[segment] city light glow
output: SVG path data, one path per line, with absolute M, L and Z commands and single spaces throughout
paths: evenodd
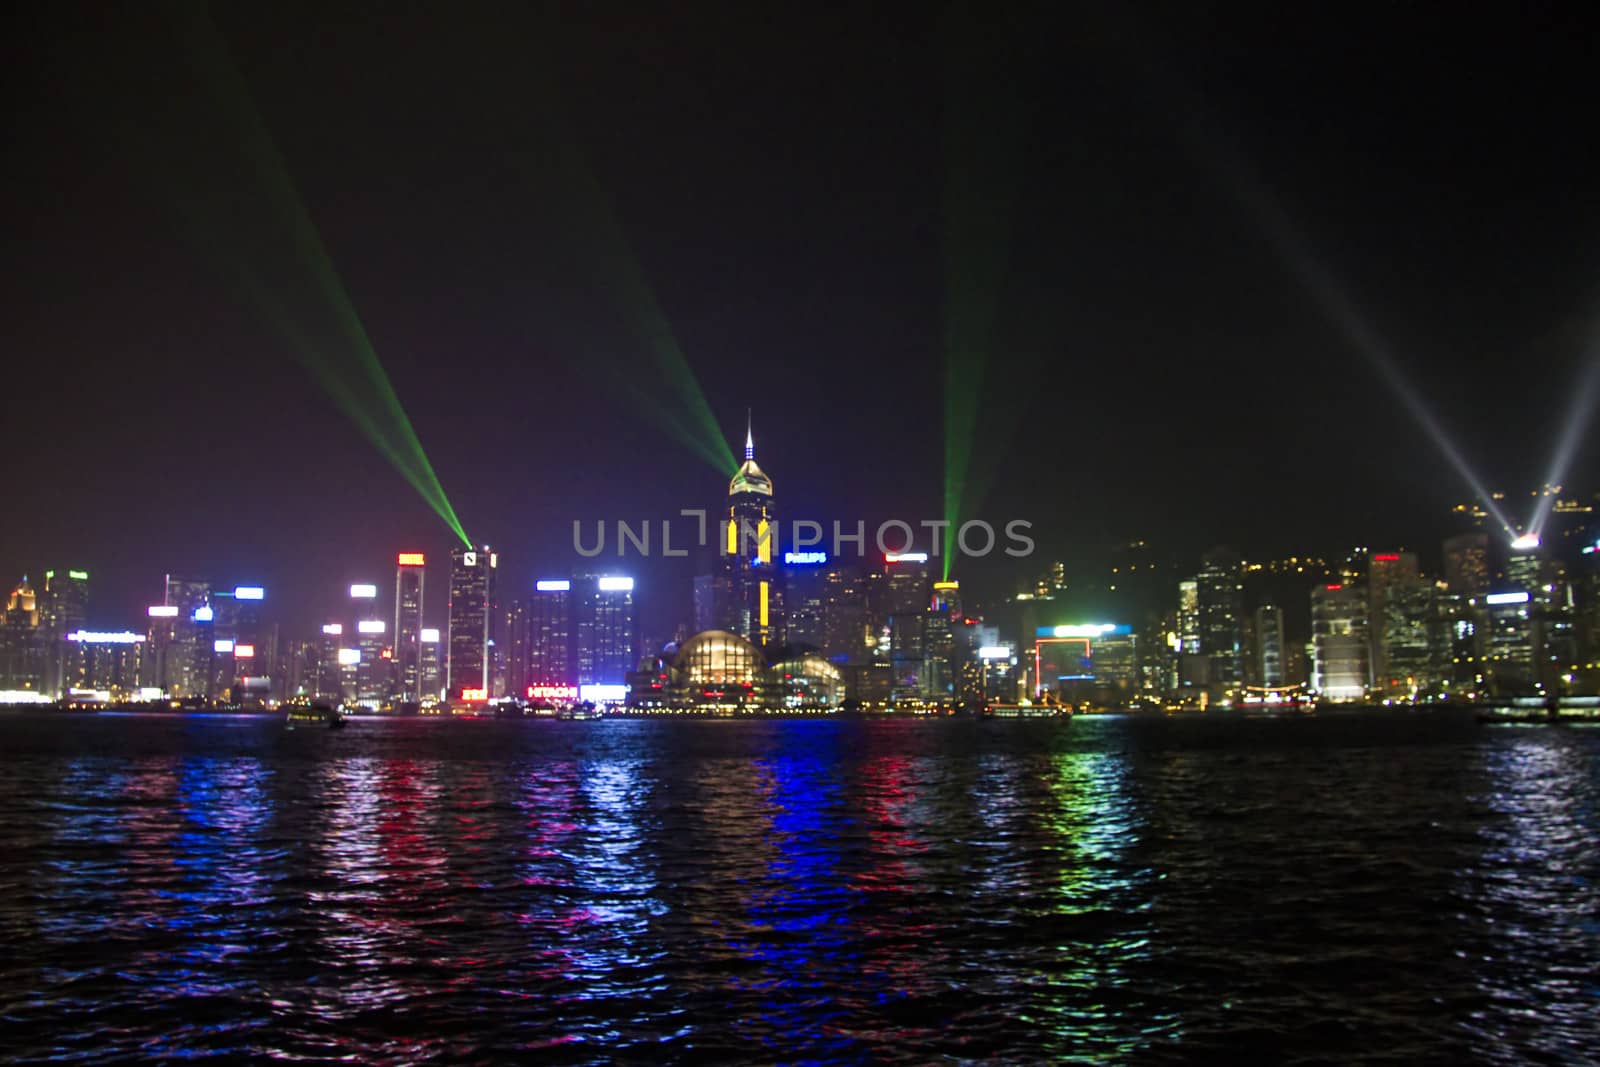
M 980 660 L 1009 660 L 1013 654 L 1011 648 L 1007 646 L 982 646 L 977 651 L 977 655 Z
M 1537 533 L 1529 532 L 1514 538 L 1510 543 L 1510 548 L 1515 551 L 1531 551 L 1541 547 L 1541 538 Z

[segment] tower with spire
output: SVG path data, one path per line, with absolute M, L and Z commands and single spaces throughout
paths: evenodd
M 777 549 L 777 525 L 773 507 L 773 482 L 754 460 L 753 423 L 747 410 L 747 430 L 743 462 L 729 482 L 727 515 L 722 536 L 722 591 L 727 600 L 719 612 L 723 625 L 762 647 L 777 645 L 781 638 L 781 597 L 775 564 Z

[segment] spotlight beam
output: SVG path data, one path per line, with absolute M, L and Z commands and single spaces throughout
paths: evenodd
M 290 343 L 291 351 L 336 404 L 435 511 L 462 543 L 472 546 L 399 399 L 283 159 L 254 106 L 243 78 L 230 59 L 226 43 L 202 4 L 169 5 L 190 60 L 235 131 L 238 151 L 246 160 L 303 269 L 320 293 L 322 307 L 332 314 L 345 343 L 330 347 L 313 344 L 282 302 L 243 257 L 239 257 L 238 275 L 245 290 Z M 179 197 L 193 226 L 195 207 L 205 197 Z M 218 228 L 226 231 L 229 221 L 218 212 Z M 338 353 L 348 357 L 341 368 Z
M 576 233 L 582 234 L 575 247 L 586 271 L 620 308 L 631 333 L 650 358 L 674 405 L 663 405 L 663 396 L 628 380 L 634 372 L 613 366 L 614 376 L 625 382 L 624 391 L 636 400 L 641 413 L 723 474 L 730 477 L 740 466 L 660 303 L 655 290 L 625 232 L 615 206 L 564 123 L 556 104 L 560 90 L 544 76 L 551 62 L 538 56 L 544 42 L 533 42 L 536 59 L 528 72 L 539 84 L 532 106 L 547 125 L 548 150 L 539 158 L 555 167 L 568 197 L 563 206 Z M 536 159 L 523 153 L 514 160 L 536 187 Z
M 994 348 L 997 311 L 1008 273 L 1013 231 L 1013 206 L 1020 184 L 1019 156 L 1027 121 L 1015 90 L 1015 71 L 1004 64 L 1005 57 L 986 50 L 969 4 L 957 3 L 949 9 L 944 27 L 946 74 L 945 148 L 946 170 L 942 207 L 944 276 L 943 327 L 943 501 L 942 574 L 947 581 L 954 565 L 960 524 L 980 506 L 993 470 L 974 462 L 985 366 Z
M 1403 403 L 1405 408 L 1509 537 L 1517 535 L 1515 529 L 1464 455 L 1400 369 L 1390 347 L 1332 272 L 1312 253 L 1310 244 L 1266 185 L 1240 154 L 1227 150 L 1223 137 L 1210 126 L 1197 103 L 1191 102 L 1180 133 L 1187 144 L 1260 231 L 1280 260 L 1285 264 L 1352 348 L 1360 353 Z M 1147 69 L 1146 74 L 1156 83 L 1166 80 Z M 1189 98 L 1187 93 L 1173 92 L 1180 100 Z
M 1591 343 L 1591 351 L 1572 396 L 1570 407 L 1562 427 L 1545 481 L 1546 488 L 1562 485 L 1592 418 L 1595 405 L 1600 396 L 1600 351 Z M 1541 534 L 1556 501 L 1555 494 L 1541 492 L 1528 527 L 1529 533 L 1537 537 Z

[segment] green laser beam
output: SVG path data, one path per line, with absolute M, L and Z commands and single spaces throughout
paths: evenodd
M 631 381 L 626 371 L 613 368 L 647 417 L 725 475 L 731 475 L 740 465 L 672 328 L 638 256 L 627 237 L 616 208 L 556 108 L 560 90 L 546 76 L 553 63 L 535 61 L 529 72 L 540 84 L 532 111 L 540 115 L 547 129 L 548 152 L 542 158 L 553 166 L 566 195 L 566 222 L 579 237 L 574 246 L 588 274 L 622 310 L 631 333 L 649 357 L 674 402 L 671 410 L 665 410 L 661 398 Z M 524 153 L 516 158 L 526 174 L 537 170 L 537 160 Z
M 1009 267 L 1013 208 L 1020 184 L 1019 155 L 1026 126 L 1012 71 L 974 19 L 970 6 L 959 2 L 950 8 L 943 29 L 946 47 L 945 180 L 942 207 L 945 300 L 943 306 L 944 519 L 942 570 L 947 581 L 953 568 L 960 523 L 981 504 L 993 475 L 991 466 L 974 463 L 986 365 L 994 347 L 996 315 Z
M 177 3 L 169 5 L 191 63 L 232 125 L 238 150 L 248 164 L 278 223 L 287 234 L 296 257 L 320 293 L 323 308 L 332 313 L 344 343 L 332 346 L 313 345 L 306 331 L 294 325 L 293 316 L 253 269 L 241 261 L 238 275 L 245 290 L 290 343 L 290 350 L 341 410 L 469 548 L 473 543 L 463 528 L 384 369 L 319 232 L 308 212 L 282 157 L 254 106 L 244 78 L 230 59 L 227 45 L 202 4 Z

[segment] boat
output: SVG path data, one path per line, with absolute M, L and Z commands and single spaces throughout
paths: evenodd
M 1550 696 L 1542 698 L 1517 698 L 1505 704 L 1490 705 L 1476 715 L 1479 724 L 1505 724 L 1561 726 L 1600 723 L 1600 710 L 1591 698 L 1573 698 L 1562 700 Z
M 346 725 L 346 720 L 340 711 L 330 706 L 321 704 L 291 706 L 287 714 L 286 727 L 292 729 L 298 726 L 340 729 Z

